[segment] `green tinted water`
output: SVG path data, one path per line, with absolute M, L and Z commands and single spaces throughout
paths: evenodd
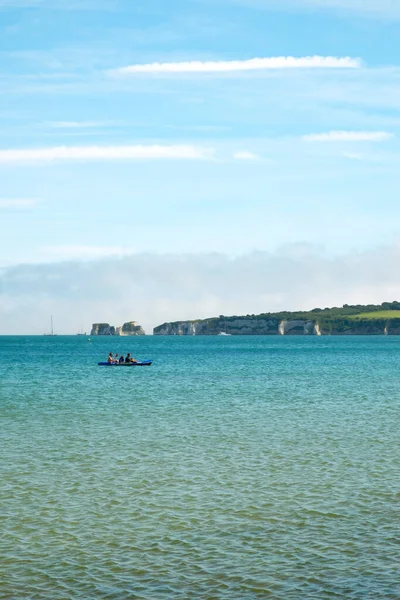
M 325 599 L 332 598 L 399 598 L 399 529 L 400 471 L 399 464 L 400 338 L 234 338 L 166 338 L 118 339 L 54 338 L 0 338 L 0 598 L 94 599 L 223 598 Z M 112 350 L 155 361 L 151 368 L 113 369 L 96 367 Z

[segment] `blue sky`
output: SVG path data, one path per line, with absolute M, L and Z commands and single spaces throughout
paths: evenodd
M 396 257 L 399 236 L 400 130 L 400 1 L 392 0 L 91 0 L 0 0 L 0 333 L 41 332 L 48 314 L 62 308 L 63 330 L 68 333 L 95 320 L 121 321 L 136 318 L 149 330 L 163 320 L 292 308 L 311 308 L 310 304 L 392 300 L 400 289 L 395 266 L 384 280 L 359 280 L 356 287 L 341 288 L 336 267 L 321 289 L 314 269 L 330 272 L 334 263 L 352 270 L 355 258 L 371 262 L 371 255 Z M 312 284 L 305 295 L 299 288 L 286 289 L 281 265 L 288 257 Z M 119 276 L 103 279 L 102 286 L 82 286 L 83 272 L 108 272 L 109 260 L 115 273 L 136 282 L 126 298 Z M 236 285 L 228 273 L 228 265 L 238 265 Z M 245 257 L 254 281 L 241 271 Z M 187 277 L 175 277 L 181 260 Z M 210 256 L 218 257 L 218 286 L 215 281 L 216 266 Z M 245 279 L 248 294 L 238 293 Z M 160 285 L 161 272 L 171 286 Z M 62 282 L 49 288 L 48 279 Z M 260 291 L 258 277 L 267 283 Z M 148 273 L 137 266 L 150 265 Z

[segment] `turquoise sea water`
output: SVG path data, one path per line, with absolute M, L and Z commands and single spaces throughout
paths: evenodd
M 400 513 L 400 337 L 307 338 L 285 337 L 93 338 L 89 343 L 85 337 L 0 337 L 0 598 L 11 599 L 235 599 L 400 599 Z M 97 367 L 97 362 L 106 359 L 108 352 L 130 352 L 140 359 L 155 359 L 151 368 L 115 369 Z

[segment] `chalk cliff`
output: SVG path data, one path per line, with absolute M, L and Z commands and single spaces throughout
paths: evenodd
M 186 321 L 171 323 L 165 323 L 155 328 L 153 333 L 160 336 L 177 335 L 185 336 L 190 335 L 217 335 L 221 334 L 238 335 L 322 335 L 317 324 L 311 321 L 299 320 L 257 319 L 242 317 L 227 321 L 216 319 L 209 319 L 201 321 Z
M 91 336 L 102 336 L 115 335 L 115 327 L 111 326 L 107 323 L 96 323 L 92 325 Z
M 238 335 L 306 335 L 310 336 L 333 335 L 400 335 L 400 303 L 396 301 L 379 305 L 345 305 L 340 308 L 317 308 L 310 311 L 270 313 L 258 315 L 236 316 L 222 316 L 203 320 L 185 321 L 166 323 L 154 328 L 154 335 L 217 335 L 221 334 Z
M 123 326 L 116 327 L 111 325 L 107 323 L 96 323 L 92 325 L 91 336 L 141 336 L 146 335 L 144 330 L 137 322 L 134 321 L 125 323 Z
M 171 323 L 165 323 L 157 327 L 153 331 L 154 335 L 217 335 L 221 333 L 236 335 L 278 335 L 280 322 L 279 319 L 248 319 L 244 317 L 232 318 L 228 321 L 223 318 L 218 318 L 195 321 L 186 321 Z
M 141 336 L 145 335 L 145 331 L 144 330 L 137 322 L 133 321 L 131 322 L 126 323 L 121 327 L 117 327 L 116 331 L 116 335 L 125 336 Z
M 350 320 L 346 323 L 339 319 L 333 319 L 328 322 L 319 323 L 315 321 L 302 320 L 254 319 L 247 319 L 243 317 L 228 322 L 211 319 L 200 321 L 186 321 L 171 323 L 165 323 L 155 328 L 153 332 L 157 336 L 179 335 L 183 336 L 194 335 L 216 335 L 223 333 L 234 335 L 264 335 L 299 336 L 306 335 L 310 336 L 333 335 L 400 335 L 400 321 L 386 321 Z

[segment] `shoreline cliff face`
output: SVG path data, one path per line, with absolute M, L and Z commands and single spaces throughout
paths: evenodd
M 201 321 L 185 321 L 173 323 L 165 323 L 155 328 L 153 332 L 155 336 L 165 336 L 176 335 L 185 336 L 198 335 L 202 336 L 207 335 L 267 335 L 296 336 L 355 335 L 400 335 L 400 320 L 386 321 L 372 321 L 362 320 L 345 323 L 341 320 L 320 323 L 316 321 L 296 320 L 256 320 L 241 318 L 231 322 L 227 325 L 222 322 L 215 323 L 213 319 Z
M 345 305 L 341 308 L 323 309 L 314 309 L 308 312 L 291 313 L 287 312 L 258 315 L 236 316 L 227 317 L 223 316 L 203 320 L 185 321 L 166 323 L 154 328 L 153 334 L 159 336 L 178 335 L 182 336 L 197 335 L 273 335 L 290 336 L 361 335 L 400 335 L 400 303 L 394 302 L 380 305 L 358 306 Z
M 96 323 L 92 325 L 91 336 L 134 336 L 142 336 L 146 335 L 144 329 L 134 321 L 125 323 L 123 326 L 114 327 L 107 323 Z
M 227 323 L 223 320 L 217 319 L 209 319 L 198 321 L 185 321 L 173 323 L 165 323 L 157 327 L 153 331 L 154 335 L 216 335 L 220 334 L 243 335 L 278 335 L 279 323 L 279 319 L 259 320 L 251 320 L 244 318 L 238 318 Z

